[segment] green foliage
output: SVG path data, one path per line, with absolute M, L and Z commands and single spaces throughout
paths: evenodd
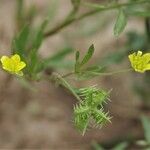
M 94 141 L 93 143 L 92 141 L 92 146 L 94 149 L 95 150 L 105 150 L 101 145 Z
M 59 67 L 60 69 L 60 67 L 65 68 L 71 68 L 73 66 L 73 62 L 70 61 L 69 63 L 67 60 L 67 63 L 64 59 L 65 57 L 70 54 L 74 51 L 74 49 L 70 47 L 65 47 L 61 49 L 57 52 L 57 53 L 52 56 L 46 57 L 48 58 L 43 59 L 42 64 L 43 62 L 43 67 L 46 68 L 54 67 L 57 68 Z
M 76 104 L 74 107 L 74 119 L 75 125 L 80 132 L 84 135 L 90 123 L 92 123 L 92 119 L 94 122 L 94 127 L 101 127 L 108 122 L 110 122 L 110 118 L 108 114 L 108 113 L 104 112 L 103 105 L 108 99 L 109 93 L 104 91 L 105 90 L 99 89 L 97 88 L 93 86 L 94 87 L 83 88 L 79 89 L 79 96 L 81 97 L 82 101 L 79 101 L 79 104 Z
M 52 70 L 58 68 L 60 69 L 65 67 L 68 68 L 73 65 L 71 61 L 68 62 L 64 60 L 66 56 L 73 52 L 73 49 L 69 47 L 62 48 L 61 50 L 52 56 L 42 59 L 39 55 L 39 50 L 45 38 L 58 32 L 65 27 L 76 21 L 97 13 L 100 12 L 115 9 L 119 10 L 118 16 L 114 28 L 114 35 L 117 36 L 121 34 L 126 26 L 127 20 L 126 16 L 131 14 L 145 17 L 149 17 L 149 10 L 143 11 L 130 11 L 128 14 L 127 11 L 129 6 L 134 4 L 147 3 L 145 0 L 141 1 L 137 1 L 125 3 L 116 3 L 116 0 L 112 4 L 114 5 L 102 5 L 91 3 L 81 2 L 81 0 L 71 0 L 73 7 L 73 9 L 62 22 L 55 27 L 48 31 L 45 31 L 48 24 L 48 21 L 53 18 L 56 10 L 56 1 L 54 0 L 52 3 L 50 13 L 46 18 L 50 19 L 49 20 L 45 19 L 41 24 L 37 26 L 33 26 L 32 22 L 37 12 L 33 4 L 27 11 L 25 11 L 23 0 L 17 0 L 16 31 L 19 31 L 19 34 L 15 35 L 12 44 L 12 52 L 19 54 L 22 59 L 26 62 L 27 66 L 25 70 L 23 79 L 19 79 L 22 84 L 26 87 L 32 90 L 30 83 L 26 79 L 31 79 L 35 80 L 39 79 L 39 74 L 45 73 L 47 69 Z M 50 79 L 55 81 L 55 83 L 59 84 L 69 90 L 79 101 L 74 107 L 74 122 L 79 131 L 84 135 L 86 130 L 92 125 L 95 127 L 100 127 L 109 122 L 111 118 L 108 113 L 104 111 L 103 105 L 107 102 L 109 96 L 109 92 L 99 89 L 94 86 L 79 89 L 73 88 L 65 78 L 66 76 L 62 76 L 57 73 L 53 73 Z M 96 65 L 89 67 L 86 66 L 91 59 L 94 53 L 94 45 L 92 44 L 87 51 L 83 58 L 81 60 L 79 51 L 76 52 L 74 70 L 72 74 L 76 75 L 80 79 L 89 79 L 102 74 L 105 70 L 105 68 L 98 65 Z M 116 53 L 111 54 L 103 60 L 104 64 L 106 65 L 109 59 L 109 63 L 118 63 L 122 61 L 127 51 Z M 134 34 L 131 40 L 135 40 L 135 45 L 130 44 L 135 47 L 139 48 L 139 40 L 144 46 L 145 42 L 140 36 L 137 42 Z M 80 5 L 89 6 L 90 10 L 82 14 L 82 12 L 77 13 L 79 9 Z M 147 121 L 143 118 L 143 123 L 146 134 L 146 137 L 149 143 L 149 137 Z M 124 148 L 126 144 L 122 143 L 116 147 L 116 150 L 120 150 Z M 110 73 L 103 74 L 112 75 Z M 24 28 L 21 30 L 22 26 Z
M 39 49 L 42 43 L 43 39 L 44 31 L 48 22 L 47 18 L 46 21 L 45 19 L 39 28 L 38 29 L 36 33 L 35 31 L 35 38 L 33 39 L 32 48 L 36 49 L 37 51 Z
M 85 65 L 91 58 L 94 52 L 94 45 L 92 44 L 89 48 L 87 52 L 81 61 L 81 63 L 79 59 L 80 59 L 80 53 L 78 50 L 76 53 L 76 57 L 75 55 L 76 60 L 75 65 L 75 73 L 80 73 L 82 68 L 80 68 L 84 66 L 82 65 Z
M 150 17 L 150 11 L 139 11 L 135 10 L 135 11 L 130 12 L 130 16 L 131 15 L 142 17 Z
M 78 100 L 80 101 L 81 100 L 77 93 L 76 94 L 76 90 L 66 81 L 63 77 L 56 73 L 53 73 L 52 77 L 50 78 L 55 81 L 57 85 L 61 85 L 70 91 L 77 99 Z
M 110 149 L 113 150 L 126 150 L 128 145 L 128 143 L 126 142 L 122 142 L 116 145 L 112 148 Z M 105 150 L 105 148 L 104 148 L 99 144 L 95 142 L 92 144 L 94 148 L 94 150 Z
M 125 49 L 121 49 L 117 51 L 110 52 L 99 61 L 99 65 L 100 64 L 103 66 L 107 66 L 113 64 L 118 64 L 122 62 L 126 56 L 127 54 L 127 50 Z
M 88 62 L 91 58 L 94 52 L 94 45 L 92 44 L 89 48 L 87 52 L 82 60 L 80 64 L 80 66 L 82 66 Z
M 76 63 L 75 61 L 74 71 L 78 78 L 78 79 L 82 80 L 86 80 L 94 77 L 97 76 L 101 75 L 101 72 L 102 74 L 105 70 L 105 67 L 99 66 L 100 65 L 95 65 L 90 67 L 86 67 L 86 65 L 90 60 L 92 57 L 94 53 L 94 45 L 92 44 L 89 48 L 87 52 L 83 58 L 82 59 L 81 61 L 80 58 L 80 53 L 81 52 L 77 51 L 75 57 Z
M 144 130 L 145 137 L 148 144 L 150 144 L 150 119 L 145 116 L 142 116 L 141 121 L 142 119 L 142 123 Z
M 128 145 L 128 143 L 127 142 L 124 142 L 120 143 L 111 150 L 126 150 Z
M 15 38 L 14 36 L 14 39 L 12 43 L 12 49 L 13 53 L 16 53 L 23 57 L 28 53 L 26 53 L 26 49 L 28 42 L 27 44 L 28 40 L 30 29 L 28 25 L 27 24 Z
M 125 12 L 124 13 L 123 9 L 120 9 L 118 15 L 114 28 L 114 35 L 116 36 L 120 35 L 123 31 L 127 23 Z

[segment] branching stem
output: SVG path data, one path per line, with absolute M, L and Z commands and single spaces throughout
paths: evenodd
M 46 38 L 57 33 L 58 32 L 69 25 L 75 22 L 83 19 L 99 12 L 105 11 L 108 10 L 116 9 L 118 8 L 127 6 L 141 4 L 146 3 L 150 0 L 141 0 L 139 1 L 135 1 L 134 3 L 132 2 L 128 3 L 116 4 L 111 5 L 113 6 L 102 7 L 94 6 L 94 4 L 93 4 L 93 8 L 96 8 L 93 10 L 91 10 L 85 13 L 80 15 L 81 16 L 76 16 L 77 11 L 74 11 L 76 12 L 72 15 L 72 10 L 69 15 L 66 17 L 62 23 L 50 30 L 46 32 L 45 31 L 44 37 Z M 81 4 L 83 5 L 92 7 L 92 5 L 89 3 L 82 2 Z M 69 16 L 70 16 L 72 17 L 67 17 Z

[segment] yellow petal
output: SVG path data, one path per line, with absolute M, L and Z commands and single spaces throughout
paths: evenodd
M 149 63 L 150 61 L 150 53 L 147 53 L 142 56 L 145 62 L 145 63 Z
M 12 70 L 12 66 L 11 62 L 12 62 L 10 58 L 6 56 L 2 56 L 1 58 L 2 66 L 4 70 L 11 71 Z
M 145 67 L 145 70 L 150 70 L 150 64 L 146 64 L 148 65 Z
M 14 55 L 10 58 L 17 63 L 18 62 L 20 62 L 20 56 L 17 54 Z
M 16 73 L 17 72 L 21 70 L 26 66 L 25 62 L 22 61 L 18 63 L 15 69 Z
M 3 64 L 10 58 L 6 56 L 2 56 L 1 59 L 0 59 L 2 64 Z
M 21 61 L 20 56 L 17 54 L 16 54 L 11 57 L 10 58 L 6 56 L 2 56 L 1 60 L 3 69 L 13 74 L 18 74 L 16 75 L 22 76 L 23 74 L 23 72 L 21 70 L 26 66 L 25 62 Z

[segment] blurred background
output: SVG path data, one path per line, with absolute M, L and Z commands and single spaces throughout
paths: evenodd
M 91 129 L 83 136 L 75 129 L 73 122 L 73 106 L 77 101 L 67 90 L 62 87 L 56 87 L 54 83 L 44 80 L 37 82 L 31 81 L 30 87 L 19 81 L 15 78 L 9 80 L 7 73 L 0 70 L 0 120 L 0 149 L 38 149 L 61 150 L 89 150 L 114 149 L 118 150 L 127 149 L 141 149 L 145 150 L 148 146 L 144 143 L 146 130 L 143 127 L 150 125 L 146 118 L 141 120 L 142 115 L 148 116 L 150 111 L 150 76 L 149 72 L 142 74 L 134 72 L 128 72 L 106 77 L 96 77 L 92 79 L 83 81 L 77 81 L 71 78 L 67 79 L 76 87 L 84 87 L 92 85 L 96 85 L 106 90 L 112 89 L 110 100 L 106 107 L 112 117 L 112 123 L 108 124 L 101 129 Z M 50 63 L 48 73 L 55 71 L 64 74 L 71 71 L 74 63 L 74 54 L 77 49 L 83 54 L 84 54 L 90 45 L 94 44 L 95 48 L 95 52 L 90 62 L 91 66 L 93 64 L 105 65 L 108 71 L 113 71 L 130 68 L 128 58 L 128 54 L 134 51 L 141 50 L 145 52 L 150 49 L 150 19 L 146 16 L 132 16 L 128 15 L 128 21 L 125 30 L 121 33 L 119 37 L 115 37 L 113 33 L 113 29 L 117 16 L 117 10 L 111 10 L 98 13 L 84 19 L 76 22 L 64 28 L 60 31 L 44 39 L 38 53 L 42 59 L 50 56 L 54 56 L 57 52 L 70 51 L 65 55 Z M 52 29 L 60 23 L 68 14 L 72 9 L 72 5 L 70 0 L 24 0 L 24 9 L 32 12 L 30 17 L 35 16 L 32 20 L 32 25 L 36 27 L 47 17 L 49 21 L 46 30 Z M 0 56 L 10 54 L 12 40 L 14 36 L 23 26 L 16 18 L 16 13 L 18 9 L 17 4 L 17 0 L 0 0 Z M 79 9 L 81 13 L 91 9 L 87 6 L 83 6 Z M 106 1 L 91 0 L 90 2 L 94 2 L 101 5 L 106 3 Z M 139 9 L 140 5 L 136 5 L 134 9 Z M 142 6 L 143 8 L 148 7 L 148 3 Z M 122 3 L 128 1 L 117 1 Z

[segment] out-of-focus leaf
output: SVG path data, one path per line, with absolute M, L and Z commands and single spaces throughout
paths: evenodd
M 123 142 L 119 144 L 112 149 L 113 150 L 126 150 L 126 149 L 128 145 L 128 143 L 127 142 Z
M 126 16 L 123 10 L 121 9 L 120 8 L 118 15 L 114 28 L 114 34 L 115 36 L 119 36 L 123 31 L 127 23 Z
M 93 143 L 92 141 L 92 146 L 94 149 L 95 150 L 104 150 L 104 149 L 101 145 L 94 141 Z
M 30 67 L 29 65 L 30 69 L 30 73 L 35 73 L 36 71 L 36 65 L 38 64 L 38 60 L 36 51 L 34 48 L 32 51 L 31 49 L 30 56 Z
M 60 69 L 58 70 L 63 69 L 72 69 L 73 65 L 74 67 L 74 62 L 69 60 L 65 60 L 61 59 L 60 61 L 56 60 L 51 61 L 50 60 L 48 64 L 46 64 L 42 62 L 42 67 L 43 65 L 42 69 L 47 68 L 51 68 Z
M 74 51 L 72 48 L 68 47 L 67 47 L 65 48 L 64 48 L 55 54 L 51 57 L 48 59 L 53 60 L 58 60 L 62 59 Z
M 69 48 L 65 48 L 58 52 L 54 55 L 43 60 L 43 67 L 45 68 L 55 66 L 55 67 L 58 66 L 56 67 L 61 66 L 62 67 L 63 66 L 67 66 L 71 65 L 72 67 L 72 63 L 69 61 L 64 61 L 63 59 L 68 55 L 74 51 L 73 49 L 68 47 Z
M 143 50 L 148 48 L 144 46 L 148 45 L 145 43 L 147 43 L 147 39 L 146 36 L 142 35 L 144 34 L 139 34 L 135 32 L 129 32 L 127 35 L 128 39 L 127 44 L 130 50 L 137 50 L 142 49 Z
M 122 50 L 118 51 L 112 52 L 107 55 L 101 59 L 99 63 L 103 66 L 104 64 L 106 66 L 113 63 L 118 64 L 116 63 L 121 63 L 126 56 L 127 52 L 126 50 Z
M 150 17 L 150 11 L 137 11 L 133 10 L 135 11 L 130 11 L 129 14 L 131 15 L 143 17 Z
M 92 44 L 89 48 L 83 59 L 80 64 L 80 66 L 82 66 L 88 62 L 91 58 L 94 52 L 94 45 Z
M 150 119 L 145 116 L 142 116 L 141 121 L 142 119 L 142 123 L 144 130 L 144 134 L 147 142 L 150 144 Z
M 13 41 L 12 46 L 13 53 L 16 53 L 20 55 L 21 56 L 22 56 L 26 53 L 25 50 L 28 39 L 29 33 L 30 30 L 28 25 L 26 25 L 22 30 L 17 37 L 15 37 Z
M 48 22 L 48 20 L 44 20 L 44 22 L 42 23 L 35 36 L 35 38 L 33 42 L 32 48 L 38 50 L 41 45 L 43 38 L 43 33 L 46 26 Z

